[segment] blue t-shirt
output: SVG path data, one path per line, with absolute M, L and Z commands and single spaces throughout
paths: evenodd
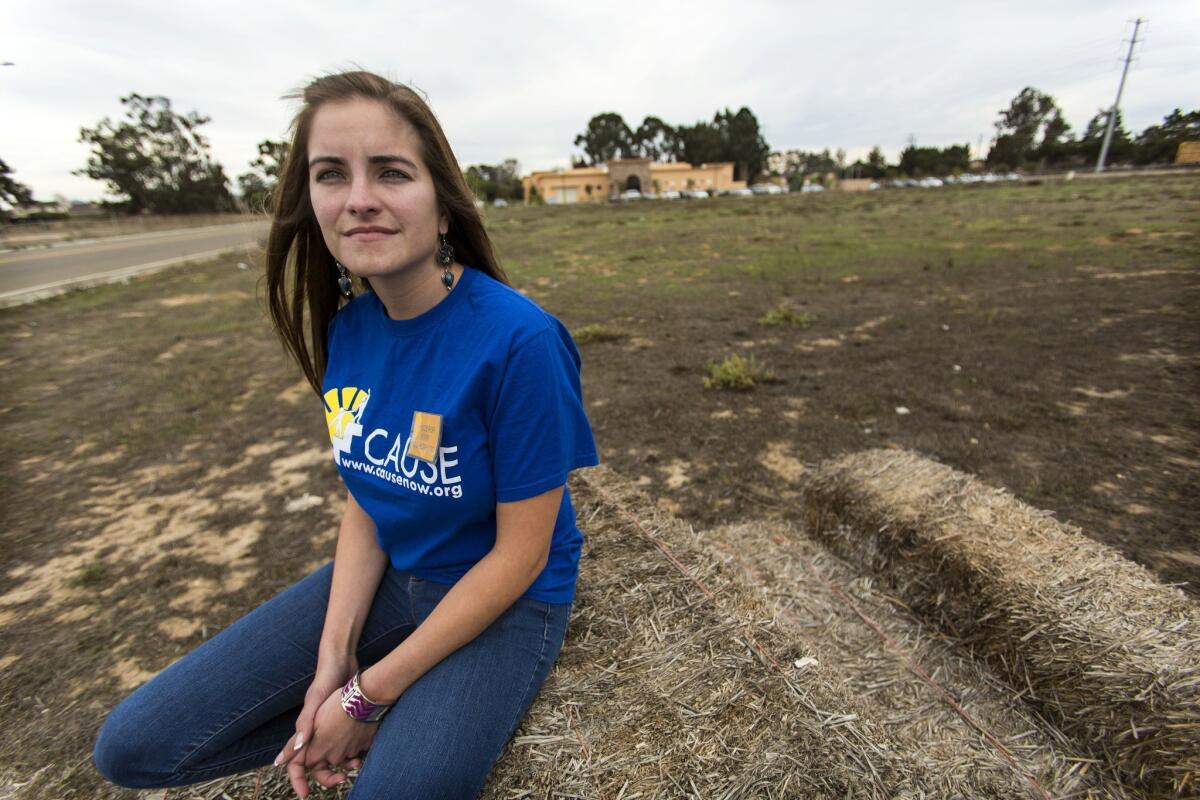
M 496 503 L 524 500 L 565 484 L 569 470 L 598 464 L 597 450 L 583 405 L 578 351 L 564 324 L 514 289 L 469 266 L 451 292 L 428 311 L 410 320 L 392 320 L 377 295 L 366 291 L 339 309 L 330 327 L 323 396 L 335 463 L 350 493 L 375 523 L 377 540 L 394 567 L 434 582 L 453 584 L 494 547 L 496 538 Z M 573 601 L 582 541 L 568 490 L 564 490 L 546 566 L 523 596 L 555 604 Z M 408 451 L 415 411 L 441 416 L 441 429 L 436 464 L 414 458 Z

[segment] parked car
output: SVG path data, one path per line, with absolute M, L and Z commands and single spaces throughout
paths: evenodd
M 807 183 L 802 186 L 801 191 L 803 193 L 816 193 L 824 191 L 824 187 L 820 184 L 812 183 Z
M 680 192 L 673 190 L 669 190 L 661 193 L 660 197 L 663 199 L 680 199 L 681 197 Z
M 634 189 L 624 190 L 620 195 L 620 200 L 637 200 L 642 199 L 643 195 L 639 190 Z
M 918 185 L 923 188 L 931 188 L 943 186 L 943 182 L 941 179 L 934 177 L 926 177 L 919 180 Z
M 508 201 L 502 198 L 496 198 L 493 202 L 493 206 L 498 208 L 501 207 L 508 207 Z
M 1004 176 L 1006 180 L 1013 181 L 1020 180 L 1021 176 L 1017 173 L 1013 172 L 1009 172 Z
M 775 183 L 759 183 L 751 186 L 750 189 L 755 194 L 766 194 L 770 195 L 783 193 L 783 189 Z
M 730 196 L 751 196 L 753 193 L 751 189 L 744 187 L 740 187 L 736 188 L 730 189 L 724 193 Z
M 880 183 L 873 181 L 867 185 L 868 190 L 878 190 L 880 187 Z

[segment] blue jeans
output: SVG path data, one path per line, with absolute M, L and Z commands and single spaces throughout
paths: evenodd
M 332 561 L 287 588 L 163 670 L 116 706 L 102 725 L 92 753 L 96 767 L 111 783 L 134 788 L 159 788 L 190 784 L 269 765 L 291 735 L 315 670 L 332 577 Z M 556 604 L 521 597 L 478 636 L 443 659 L 408 688 L 380 723 L 349 796 L 356 800 L 383 798 L 474 798 L 547 677 L 565 638 L 572 603 Z M 364 668 L 386 656 L 422 622 L 451 588 L 387 567 L 356 646 L 359 665 Z

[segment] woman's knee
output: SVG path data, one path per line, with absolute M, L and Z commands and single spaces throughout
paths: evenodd
M 157 713 L 144 711 L 131 696 L 112 710 L 100 728 L 92 752 L 93 764 L 99 773 L 116 785 L 131 788 L 152 788 L 163 785 L 171 773 L 164 763 L 166 754 L 171 750 L 170 742 L 159 722 L 167 713 L 167 709 L 158 708 Z

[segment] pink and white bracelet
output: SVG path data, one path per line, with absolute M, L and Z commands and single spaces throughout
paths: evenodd
M 360 687 L 360 676 L 362 671 L 361 667 L 348 681 L 342 688 L 340 698 L 342 707 L 351 718 L 363 722 L 378 722 L 391 709 L 394 704 L 380 704 L 369 700 L 362 691 Z

